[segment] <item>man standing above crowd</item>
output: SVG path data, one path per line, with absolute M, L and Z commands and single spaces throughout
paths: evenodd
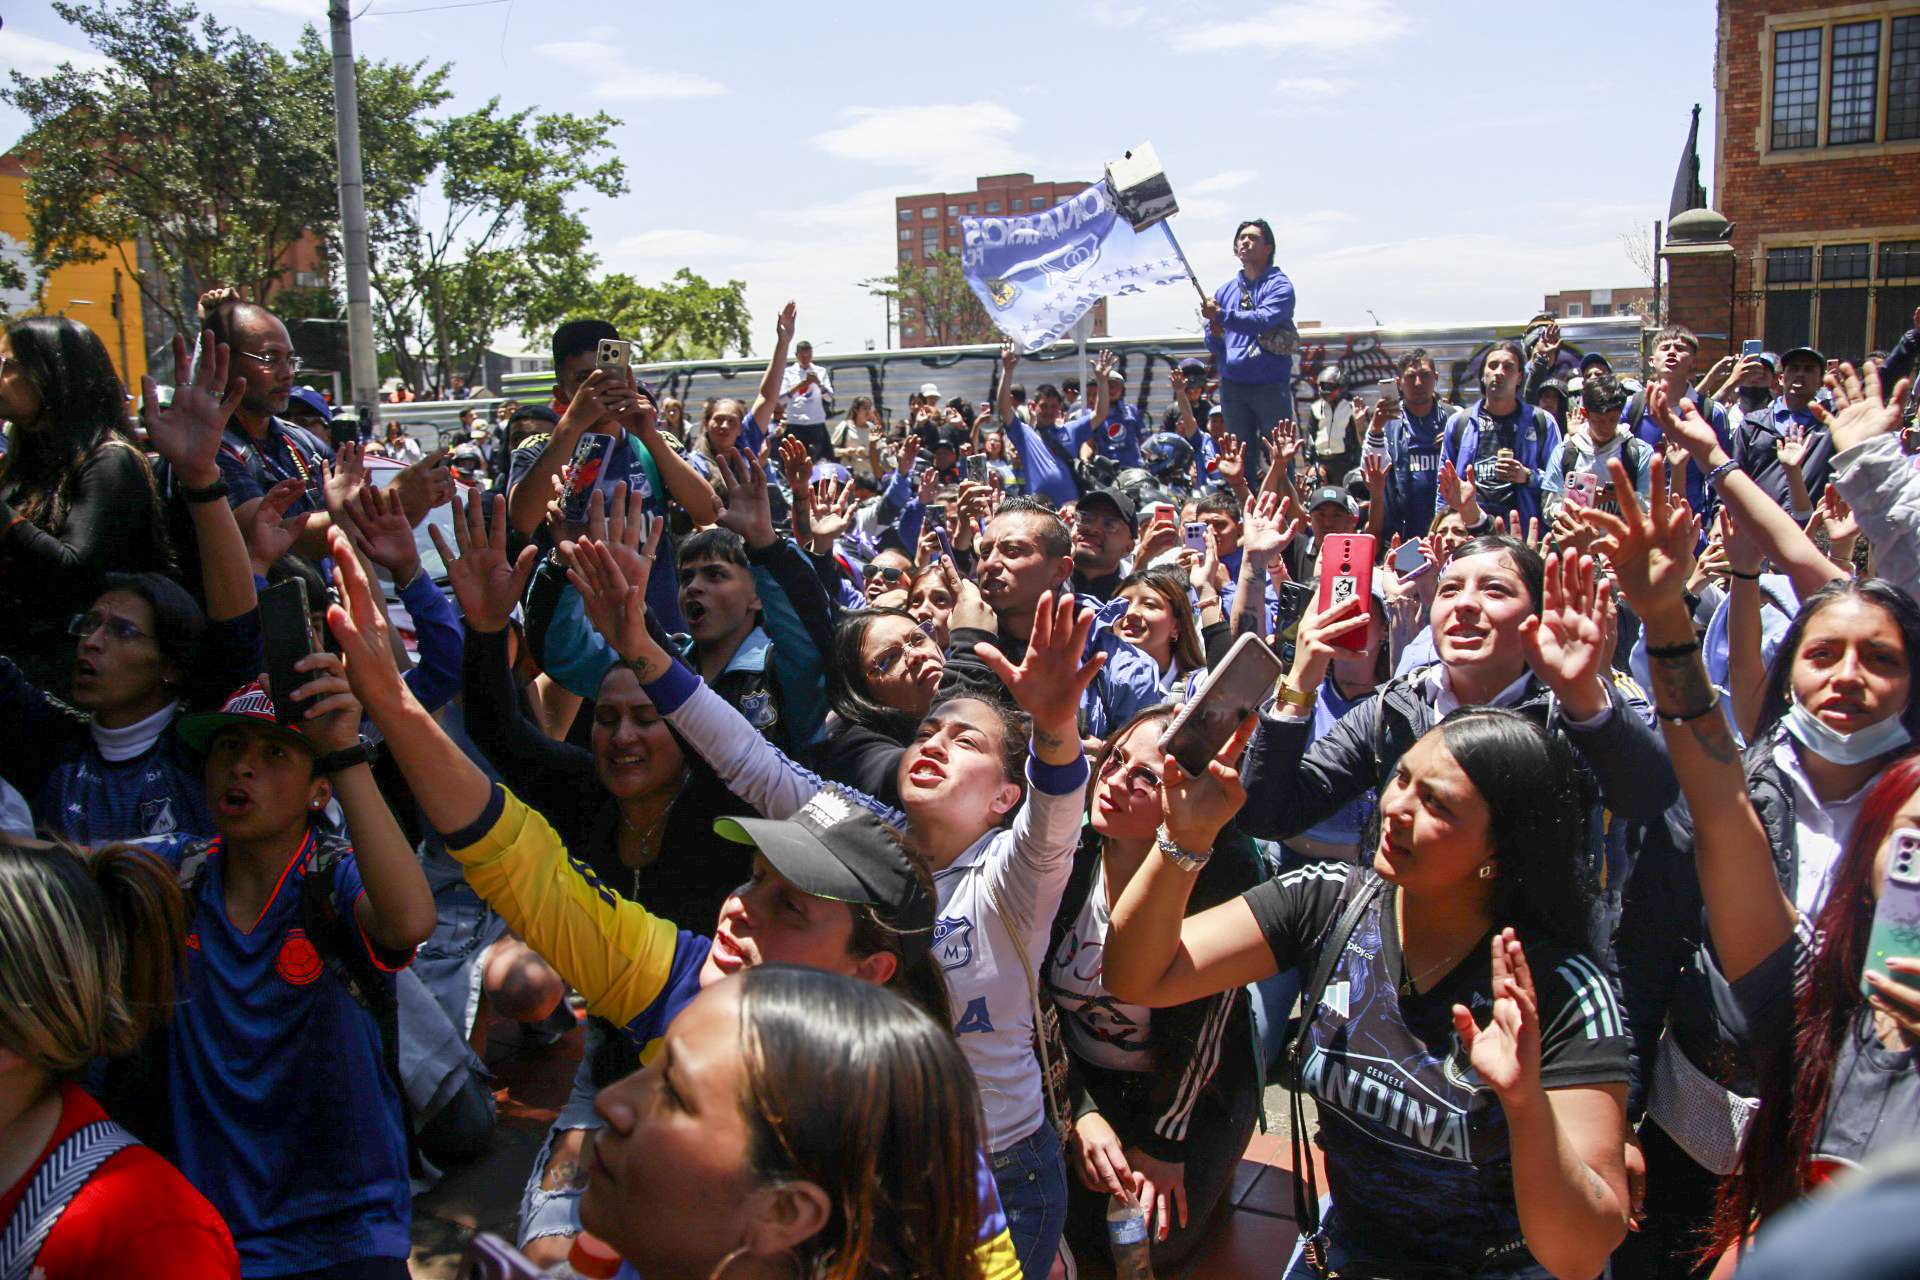
M 1449 421 L 1441 451 L 1441 469 L 1451 467 L 1460 478 L 1470 478 L 1478 491 L 1478 505 L 1485 515 L 1516 517 L 1522 522 L 1542 515 L 1543 470 L 1560 449 L 1561 432 L 1551 413 L 1521 401 L 1519 394 L 1526 356 L 1518 343 L 1510 339 L 1495 342 L 1483 359 L 1482 398 L 1472 409 L 1457 411 Z M 1445 476 L 1436 498 L 1436 510 L 1449 504 Z
M 1250 460 L 1260 458 L 1264 433 L 1291 414 L 1292 345 L 1295 298 L 1292 283 L 1275 265 L 1275 241 L 1266 220 L 1244 221 L 1235 232 L 1234 249 L 1242 270 L 1218 289 L 1201 311 L 1207 323 L 1205 341 L 1220 370 L 1220 398 L 1228 431 L 1237 437 Z M 1287 353 L 1275 354 L 1275 346 Z
M 1028 492 L 1043 496 L 1058 506 L 1076 501 L 1079 495 L 1066 445 L 1061 420 L 1066 405 L 1058 388 L 1051 383 L 1040 383 L 1036 389 L 1031 423 L 1015 415 L 1012 397 L 1012 376 L 1020 361 L 1020 353 L 1010 344 L 1002 348 L 1002 367 L 995 412 L 1025 466 Z
M 1073 442 L 1083 460 L 1091 461 L 1095 456 L 1109 459 L 1122 469 L 1139 467 L 1141 463 L 1139 445 L 1143 437 L 1142 421 L 1138 409 L 1125 401 L 1125 381 L 1116 369 L 1117 359 L 1112 351 L 1102 351 L 1094 363 L 1094 397 L 1090 411 L 1077 417 L 1071 426 Z
M 1403 541 L 1418 538 L 1427 531 L 1437 506 L 1437 481 L 1443 436 L 1454 407 L 1437 396 L 1437 371 L 1430 351 L 1417 347 L 1400 358 L 1395 369 L 1400 398 L 1397 414 L 1388 399 L 1376 404 L 1366 439 L 1365 452 L 1383 457 L 1387 466 L 1383 537 L 1400 536 Z
M 827 371 L 812 362 L 812 345 L 803 339 L 795 347 L 796 362 L 785 370 L 782 381 L 780 401 L 788 434 L 802 441 L 813 458 L 831 460 L 832 454 L 827 427 L 833 391 Z

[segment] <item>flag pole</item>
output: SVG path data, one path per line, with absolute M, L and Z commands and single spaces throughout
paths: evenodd
M 1203 306 L 1209 300 L 1182 248 L 1169 221 L 1162 223 L 1181 263 L 1188 275 Z

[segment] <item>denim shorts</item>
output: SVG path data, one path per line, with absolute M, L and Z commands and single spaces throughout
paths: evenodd
M 542 1187 L 542 1180 L 555 1143 L 564 1132 L 575 1130 L 597 1130 L 605 1124 L 593 1107 L 599 1091 L 592 1079 L 592 1064 L 605 1032 L 599 1022 L 589 1019 L 586 1024 L 585 1047 L 568 1099 L 560 1110 L 536 1156 L 521 1199 L 518 1244 L 523 1247 L 536 1238 L 560 1235 L 570 1236 L 580 1234 L 580 1202 L 584 1188 L 578 1185 L 551 1191 Z
M 1068 1214 L 1065 1164 L 1058 1137 L 1050 1123 L 1043 1123 L 1033 1134 L 988 1157 L 1011 1239 L 1026 1280 L 1045 1280 L 1058 1250 Z

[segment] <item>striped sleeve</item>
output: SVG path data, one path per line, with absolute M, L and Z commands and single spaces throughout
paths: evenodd
M 1228 1032 L 1235 1018 L 1248 1016 L 1239 1004 L 1245 991 L 1236 987 L 1209 997 L 1201 1027 L 1170 1105 L 1154 1121 L 1153 1131 L 1156 1137 L 1170 1143 L 1183 1143 L 1188 1139 L 1191 1121 L 1198 1101 L 1218 1071 L 1228 1042 Z
M 1627 1083 L 1629 1043 L 1624 1016 L 1613 980 L 1596 961 L 1581 953 L 1562 952 L 1529 959 L 1540 1000 L 1542 1083 L 1545 1088 Z

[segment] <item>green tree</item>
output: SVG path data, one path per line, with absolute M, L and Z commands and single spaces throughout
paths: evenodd
M 546 298 L 576 287 L 594 265 L 583 220 L 569 202 L 584 189 L 615 197 L 626 192 L 624 164 L 610 153 L 608 131 L 620 122 L 606 115 L 535 114 L 533 108 L 503 115 L 497 98 L 475 112 L 430 124 L 421 136 L 423 154 L 433 165 L 412 196 L 378 208 L 368 200 L 376 328 L 396 357 L 402 377 L 418 386 L 423 361 L 430 355 L 445 377 L 458 372 L 473 380 L 492 336 L 501 329 L 525 328 Z
M 904 262 L 895 273 L 860 282 L 873 295 L 890 299 L 895 303 L 903 335 L 908 328 L 914 328 L 927 345 L 960 345 L 997 341 L 1000 335 L 965 279 L 958 255 L 940 255 L 927 267 Z
M 574 319 L 604 319 L 633 342 L 637 362 L 718 359 L 730 349 L 750 357 L 750 315 L 744 296 L 744 282 L 733 279 L 718 287 L 684 267 L 659 288 L 642 285 L 626 274 L 614 274 L 550 295 L 531 315 L 532 324 L 548 333 L 560 324 Z
M 68 64 L 39 79 L 14 72 L 0 97 L 29 117 L 27 196 L 34 258 L 47 267 L 103 259 L 111 245 L 144 236 L 157 269 L 132 272 L 143 296 L 178 326 L 190 331 L 198 294 L 213 283 L 233 283 L 256 299 L 269 296 L 287 274 L 289 250 L 309 231 L 332 240 L 337 231 L 331 69 L 317 32 L 308 28 L 293 56 L 199 14 L 190 0 L 55 0 L 54 11 L 81 31 L 107 62 L 105 69 L 81 71 Z M 446 67 L 362 62 L 359 99 L 369 207 L 398 202 L 419 183 L 425 156 L 418 123 L 422 114 L 447 100 Z

